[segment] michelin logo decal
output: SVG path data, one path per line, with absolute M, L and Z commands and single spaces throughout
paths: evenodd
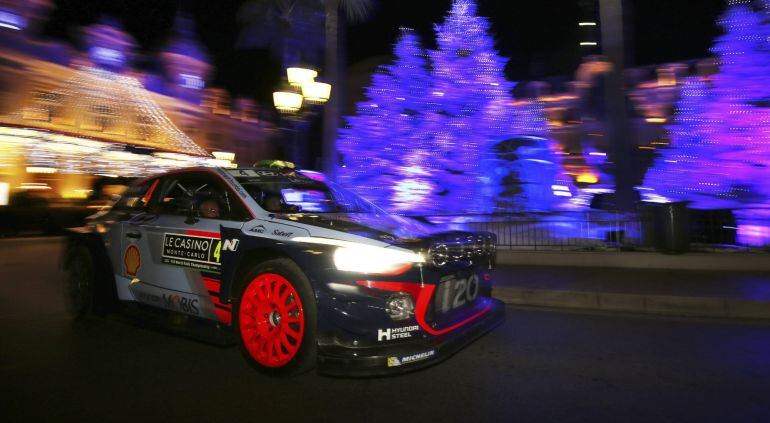
M 388 367 L 395 367 L 427 359 L 435 355 L 437 350 L 430 350 L 424 352 L 405 356 L 399 357 L 388 357 L 387 362 Z

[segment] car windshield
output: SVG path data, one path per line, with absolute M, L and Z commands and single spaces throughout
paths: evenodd
M 250 176 L 234 175 L 238 181 L 255 201 L 266 211 L 280 213 L 355 213 L 388 214 L 383 210 L 352 192 L 330 181 L 324 181 L 314 175 L 308 177 L 298 172 L 289 172 L 263 171 L 248 171 Z

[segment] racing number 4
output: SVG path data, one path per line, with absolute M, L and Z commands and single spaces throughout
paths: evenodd
M 213 253 L 215 260 L 218 264 L 220 261 L 221 251 L 221 247 L 222 243 L 220 239 L 217 243 L 217 244 Z

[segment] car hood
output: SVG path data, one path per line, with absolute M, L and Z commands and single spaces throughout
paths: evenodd
M 416 220 L 401 216 L 382 214 L 354 213 L 336 213 L 314 214 L 297 213 L 289 215 L 275 215 L 274 218 L 338 231 L 374 239 L 394 245 L 406 243 L 429 236 L 436 233 L 438 229 Z

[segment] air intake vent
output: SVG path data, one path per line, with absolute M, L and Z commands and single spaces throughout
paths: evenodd
M 429 249 L 428 254 L 433 265 L 439 267 L 458 264 L 463 265 L 469 265 L 479 263 L 491 263 L 494 259 L 496 248 L 496 237 L 492 234 L 464 234 L 444 237 L 432 243 Z

